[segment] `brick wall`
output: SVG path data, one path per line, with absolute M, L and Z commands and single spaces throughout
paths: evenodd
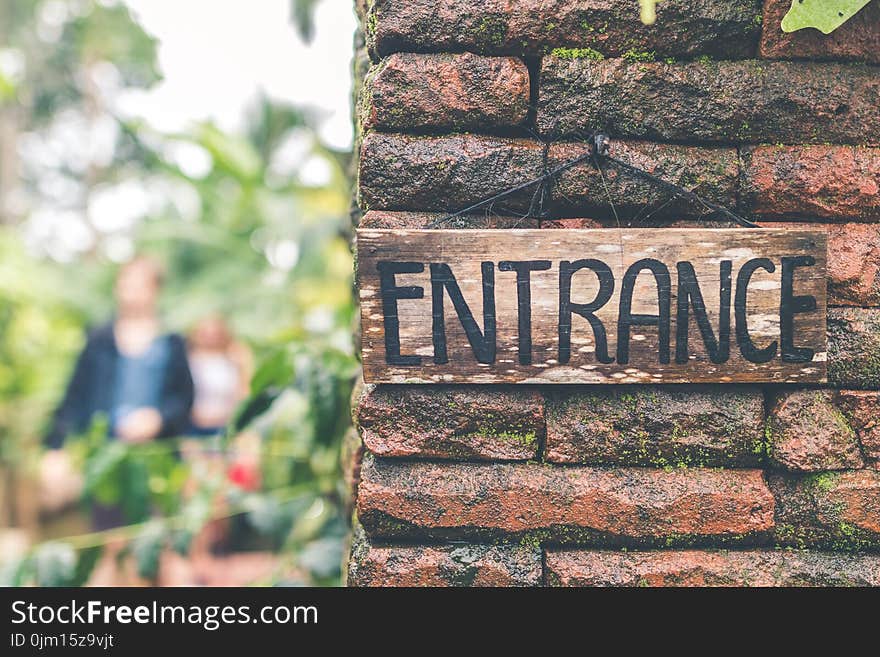
M 757 386 L 360 386 L 353 399 L 356 428 L 346 453 L 356 519 L 348 573 L 349 585 L 845 585 L 880 585 L 880 137 L 880 1 L 828 37 L 811 30 L 784 36 L 778 26 L 789 0 L 663 1 L 654 27 L 641 26 L 635 0 L 363 0 L 358 3 L 365 37 L 356 68 L 363 76 L 358 98 L 358 220 L 363 227 L 416 227 L 535 176 L 586 151 L 585 136 L 598 127 L 612 135 L 614 155 L 760 222 L 777 226 L 822 226 L 829 234 L 829 386 L 825 389 Z M 614 227 L 609 196 L 624 226 L 728 226 L 700 220 L 701 210 L 637 179 L 607 171 L 608 193 L 592 166 L 567 170 L 546 192 L 540 215 L 521 217 L 534 206 L 532 190 L 450 227 Z

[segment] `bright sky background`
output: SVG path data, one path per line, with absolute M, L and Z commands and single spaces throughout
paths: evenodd
M 325 144 L 345 150 L 352 144 L 351 101 L 353 36 L 356 24 L 352 0 L 321 0 L 316 10 L 314 40 L 307 46 L 298 36 L 290 18 L 290 0 L 122 0 L 133 10 L 144 29 L 158 39 L 158 60 L 164 79 L 147 91 L 133 90 L 117 93 L 116 78 L 95 70 L 96 84 L 109 88 L 107 99 L 113 111 L 129 118 L 141 118 L 162 133 L 183 131 L 198 121 L 212 120 L 225 132 L 238 133 L 244 125 L 245 112 L 259 93 L 303 107 L 312 107 L 323 120 L 318 131 Z M 110 164 L 119 128 L 109 115 L 90 122 L 73 112 L 58 117 L 51 129 L 22 138 L 18 147 L 28 161 L 45 169 L 39 181 L 43 193 L 40 206 L 29 208 L 25 231 L 26 242 L 35 253 L 44 253 L 65 262 L 92 247 L 95 228 L 103 235 L 102 247 L 109 258 L 121 261 L 131 256 L 133 248 L 132 229 L 159 204 L 172 200 L 183 216 L 196 216 L 199 201 L 190 187 L 152 189 L 150 180 L 129 180 L 92 189 L 86 213 L 77 206 L 80 190 L 57 171 L 64 166 L 74 171 L 84 171 L 92 162 L 102 167 Z M 325 160 L 305 157 L 309 140 L 293 134 L 269 166 L 280 177 L 295 175 L 306 184 L 322 185 L 329 175 Z M 198 177 L 210 166 L 207 153 L 195 145 L 172 141 L 166 154 L 188 174 Z M 47 3 L 43 22 L 65 18 L 64 6 Z
M 277 99 L 318 108 L 325 117 L 320 134 L 329 145 L 344 148 L 351 146 L 352 134 L 350 110 L 352 43 L 356 22 L 352 0 L 323 0 L 317 7 L 315 36 L 311 44 L 304 45 L 290 21 L 290 0 L 125 0 L 147 31 L 159 39 L 159 64 L 165 79 L 149 91 L 128 94 L 122 106 L 126 113 L 143 118 L 162 131 L 178 131 L 194 121 L 212 119 L 223 129 L 233 131 L 241 127 L 243 110 L 260 90 Z

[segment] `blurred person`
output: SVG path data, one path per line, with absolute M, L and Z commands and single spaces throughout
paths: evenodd
M 122 267 L 117 277 L 114 291 L 118 314 L 110 322 L 92 331 L 78 359 L 64 397 L 56 412 L 44 444 L 51 449 L 43 460 L 42 475 L 44 488 L 52 489 L 53 481 L 66 466 L 58 466 L 66 460 L 60 449 L 67 435 L 84 432 L 97 414 L 103 414 L 109 421 L 109 439 L 136 444 L 181 434 L 187 429 L 194 392 L 183 338 L 176 334 L 162 332 L 157 305 L 162 283 L 162 271 L 157 263 L 147 257 L 138 257 Z M 125 524 L 120 508 L 94 504 L 92 521 L 96 531 Z
M 237 405 L 247 397 L 252 373 L 252 357 L 246 346 L 235 340 L 226 322 L 220 316 L 212 315 L 198 322 L 190 334 L 188 342 L 188 359 L 194 382 L 195 396 L 191 414 L 190 435 L 209 436 L 219 434 L 232 418 Z
M 195 395 L 190 419 L 189 436 L 203 438 L 220 436 L 232 420 L 237 406 L 248 396 L 252 371 L 252 355 L 245 345 L 236 340 L 226 321 L 218 315 L 211 315 L 199 321 L 188 335 L 188 357 L 194 383 Z M 188 445 L 185 456 L 190 462 L 194 472 L 202 472 L 201 477 L 219 477 L 244 490 L 257 490 L 260 480 L 260 437 L 246 432 L 234 437 L 227 447 L 218 452 L 206 443 Z M 229 521 L 224 516 L 227 510 L 223 494 L 219 493 L 214 503 L 214 515 L 218 517 L 208 522 L 193 540 L 191 551 L 193 571 L 193 583 L 203 584 L 206 580 L 204 573 L 214 567 L 212 553 L 224 550 L 230 531 Z

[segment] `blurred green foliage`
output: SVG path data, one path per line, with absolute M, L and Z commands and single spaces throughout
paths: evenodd
M 224 495 L 229 509 L 284 555 L 285 563 L 306 583 L 337 584 L 346 524 L 342 509 L 339 444 L 349 423 L 348 400 L 356 366 L 351 343 L 353 312 L 348 210 L 351 187 L 346 174 L 350 154 L 325 147 L 314 131 L 316 119 L 308 110 L 255 98 L 245 131 L 232 135 L 207 122 L 180 133 L 164 134 L 140 122 L 121 119 L 112 111 L 114 94 L 159 81 L 155 43 L 122 5 L 88 0 L 17 0 L 0 8 L 0 127 L 18 140 L 51 141 L 58 132 L 112 122 L 112 156 L 80 165 L 62 158 L 47 162 L 19 149 L 0 153 L 0 164 L 13 162 L 19 176 L 0 175 L 0 466 L 8 472 L 27 472 L 39 455 L 41 433 L 60 396 L 87 327 L 106 319 L 111 310 L 110 295 L 120 240 L 163 261 L 168 272 L 162 312 L 168 327 L 184 332 L 203 316 L 218 312 L 229 320 L 238 338 L 253 348 L 258 364 L 250 398 L 243 403 L 228 437 L 243 429 L 261 435 L 262 489 L 246 492 L 206 474 L 195 491 L 183 493 L 187 480 L 199 475 L 176 455 L 177 442 L 133 447 L 106 441 L 99 425 L 68 447 L 83 467 L 86 497 L 105 503 L 121 503 L 131 523 L 129 550 L 143 576 L 155 575 L 160 551 L 168 546 L 182 552 L 209 517 L 218 494 Z M 58 539 L 0 565 L 0 580 L 7 583 L 82 584 L 100 553 L 100 541 Z M 37 210 L 70 213 L 90 230 L 90 244 L 61 258 L 31 239 Z M 91 213 L 96 194 L 134 188 L 150 200 L 132 225 L 105 231 Z M 41 183 L 50 178 L 73 190 L 65 200 Z M 297 24 L 308 26 L 314 1 L 298 8 Z M 95 83 L 108 69 L 114 71 L 110 88 Z M 221 451 L 231 449 L 224 438 L 216 447 Z M 3 61 L 23 62 L 23 66 L 2 66 Z

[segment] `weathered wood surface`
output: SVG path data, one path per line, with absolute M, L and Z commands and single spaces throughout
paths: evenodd
M 362 320 L 362 355 L 365 381 L 380 383 L 603 383 L 767 382 L 816 383 L 826 382 L 826 237 L 823 231 L 755 229 L 435 230 L 358 230 L 358 279 Z M 638 262 L 655 270 L 630 271 L 631 310 L 621 305 L 627 269 Z M 694 287 L 698 286 L 706 312 L 701 331 L 696 318 Z M 677 323 L 685 308 L 688 329 L 680 333 Z M 469 340 L 462 318 L 472 314 Z M 605 297 L 607 301 L 590 316 L 591 306 Z M 692 265 L 696 280 L 688 285 L 688 264 Z M 729 317 L 729 330 L 722 330 L 722 315 Z M 458 313 L 452 298 L 459 287 Z M 721 311 L 723 297 L 729 297 L 729 307 Z M 666 340 L 659 327 L 669 326 Z M 668 304 L 668 321 L 661 308 Z M 629 330 L 629 341 L 619 338 Z M 495 340 L 490 334 L 494 317 Z

